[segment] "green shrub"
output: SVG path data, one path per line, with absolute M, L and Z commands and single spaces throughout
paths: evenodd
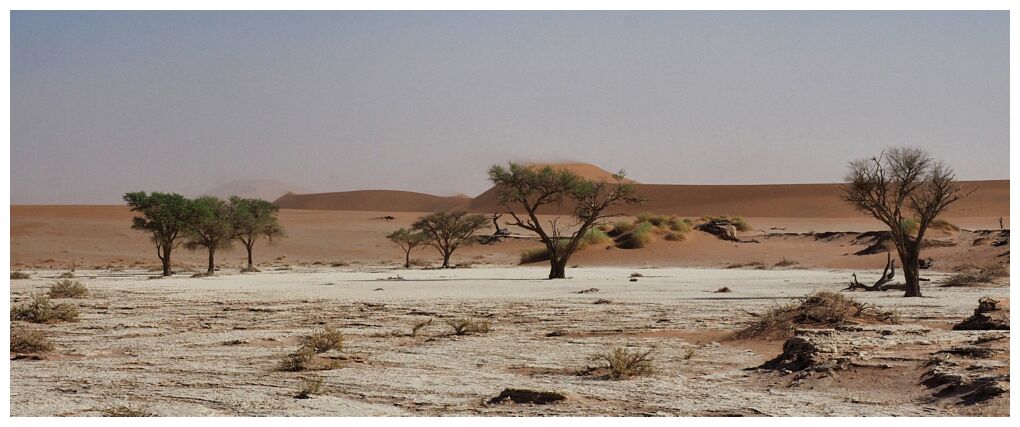
M 631 232 L 623 236 L 621 241 L 617 242 L 619 247 L 625 249 L 632 249 L 641 248 L 651 242 L 654 226 L 648 222 L 642 222 L 637 224 L 636 224 Z
M 88 295 L 88 288 L 77 280 L 63 279 L 54 283 L 50 288 L 48 293 L 51 298 L 82 298 Z
M 900 223 L 900 228 L 908 234 L 914 234 L 918 231 L 919 227 L 919 223 L 917 220 L 910 218 L 903 218 Z
M 583 235 L 578 249 L 583 249 L 583 247 L 590 245 L 595 245 L 608 242 L 612 240 L 605 232 L 597 228 L 591 228 Z
M 669 229 L 675 232 L 683 233 L 687 233 L 693 229 L 693 222 L 688 219 L 682 219 L 678 217 L 674 216 L 669 219 L 668 223 Z
M 635 219 L 635 224 L 644 222 L 649 223 L 656 227 L 663 227 L 668 225 L 669 218 L 667 216 L 645 212 L 638 215 L 636 221 Z
M 36 323 L 74 322 L 78 320 L 79 313 L 76 307 L 67 303 L 53 304 L 48 296 L 44 294 L 37 294 L 32 296 L 31 301 L 25 304 L 11 307 L 11 320 L 21 320 Z

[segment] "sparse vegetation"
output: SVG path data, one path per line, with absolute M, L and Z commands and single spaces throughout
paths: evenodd
M 426 241 L 438 250 L 443 259 L 442 268 L 450 268 L 450 258 L 455 250 L 462 246 L 472 244 L 472 236 L 478 231 L 487 227 L 488 219 L 482 215 L 470 214 L 464 211 L 456 211 L 454 212 L 438 212 L 419 218 L 412 227 L 423 234 Z
M 746 221 L 743 217 L 739 216 L 721 215 L 715 216 L 709 216 L 707 215 L 700 218 L 701 221 L 705 222 L 722 221 L 726 221 L 733 225 L 737 230 L 742 232 L 751 230 L 751 227 Z
M 305 399 L 309 398 L 313 395 L 319 394 L 322 386 L 323 380 L 319 375 L 312 375 L 302 379 L 302 385 L 299 391 L 294 397 L 300 399 Z
M 57 276 L 58 279 L 68 279 L 75 278 L 74 272 L 68 271 Z
M 459 318 L 455 319 L 450 319 L 445 322 L 453 329 L 453 334 L 458 336 L 465 335 L 490 332 L 491 324 L 487 321 L 478 321 L 467 318 Z
M 394 243 L 405 252 L 405 261 L 404 268 L 409 269 L 412 265 L 412 261 L 410 254 L 414 248 L 427 244 L 428 240 L 424 233 L 410 231 L 404 228 L 401 228 L 386 236 L 390 241 Z
M 44 294 L 34 294 L 28 303 L 11 307 L 11 320 L 20 320 L 37 323 L 74 322 L 78 320 L 79 313 L 76 307 L 68 303 L 53 304 L 48 296 Z
M 279 223 L 277 216 L 279 208 L 268 201 L 256 198 L 243 198 L 234 196 L 229 199 L 230 223 L 233 230 L 233 236 L 245 247 L 247 254 L 247 265 L 241 272 L 256 272 L 253 261 L 253 248 L 256 241 L 261 237 L 266 237 L 270 244 L 286 236 L 283 228 Z
M 144 409 L 133 408 L 126 406 L 115 406 L 113 407 L 106 408 L 101 411 L 105 417 L 154 417 L 156 414 Z
M 48 294 L 50 298 L 82 298 L 88 296 L 88 290 L 86 286 L 79 281 L 67 279 L 63 279 L 54 283 L 49 289 Z
M 777 262 L 772 266 L 777 267 L 786 267 L 799 264 L 799 262 L 795 260 L 788 259 L 784 257 L 779 261 Z
M 583 247 L 590 245 L 594 245 L 611 242 L 612 240 L 606 232 L 598 228 L 591 228 L 584 234 L 581 240 L 582 247 L 577 248 L 579 249 L 583 249 Z
M 27 273 L 19 271 L 13 271 L 10 275 L 10 279 L 13 280 L 18 280 L 29 279 L 30 275 Z
M 628 233 L 621 236 L 617 241 L 617 246 L 624 249 L 635 249 L 645 247 L 652 239 L 652 233 L 655 228 L 653 224 L 649 222 L 640 222 L 635 224 L 632 230 Z
M 1009 276 L 1009 267 L 1005 265 L 994 263 L 976 267 L 969 267 L 962 271 L 953 274 L 946 279 L 944 284 L 948 286 L 962 286 L 987 283 L 992 283 L 998 278 Z
M 731 264 L 726 267 L 728 269 L 751 268 L 759 270 L 762 270 L 767 268 L 763 262 L 757 261 L 751 261 L 753 262 L 741 263 L 735 263 Z
M 52 351 L 54 347 L 52 342 L 46 336 L 42 331 L 30 329 L 22 326 L 16 326 L 12 325 L 10 332 L 10 351 L 16 353 L 46 353 Z
M 823 291 L 808 295 L 799 302 L 792 302 L 775 306 L 758 315 L 755 321 L 735 334 L 736 338 L 748 338 L 757 337 L 769 339 L 789 337 L 797 327 L 804 325 L 827 326 L 831 327 L 849 323 L 868 322 L 897 323 L 896 313 L 879 311 L 872 305 L 863 303 L 839 293 Z
M 590 360 L 594 362 L 603 361 L 607 363 L 609 372 L 609 377 L 613 379 L 623 379 L 634 376 L 650 374 L 654 372 L 652 353 L 653 349 L 643 351 L 637 350 L 632 351 L 622 347 L 616 347 L 611 350 L 593 355 Z
M 423 321 L 418 321 L 413 324 L 411 328 L 410 336 L 417 336 L 420 331 L 424 328 L 431 325 L 434 319 L 430 318 Z
M 177 193 L 172 194 L 156 192 L 151 193 L 141 192 L 132 192 L 124 195 L 124 200 L 133 212 L 142 214 L 133 218 L 131 228 L 150 233 L 152 241 L 156 245 L 157 253 L 162 265 L 162 276 L 171 276 L 171 253 L 180 243 L 186 224 L 191 218 L 192 212 L 190 200 Z
M 338 362 L 332 359 L 320 357 L 315 350 L 315 349 L 309 346 L 302 346 L 297 351 L 286 356 L 282 359 L 279 367 L 280 371 L 295 372 L 322 370 L 328 370 L 340 366 Z
M 306 336 L 301 339 L 301 343 L 303 347 L 311 348 L 316 353 L 323 353 L 331 350 L 335 350 L 339 351 L 343 350 L 344 338 L 341 332 L 326 325 L 322 330 L 315 331 L 310 335 Z
M 960 231 L 960 227 L 950 222 L 943 219 L 934 219 L 929 226 L 930 228 L 935 229 L 947 231 Z

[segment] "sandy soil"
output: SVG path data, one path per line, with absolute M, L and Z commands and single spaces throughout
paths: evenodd
M 997 347 L 995 357 L 967 362 L 989 371 L 1008 371 L 1008 332 L 951 331 L 947 326 L 969 316 L 981 295 L 1008 296 L 1008 285 L 955 288 L 927 285 L 924 299 L 903 299 L 898 292 L 854 293 L 854 297 L 899 314 L 901 323 L 822 331 L 830 346 L 858 361 L 851 369 L 802 378 L 791 373 L 748 370 L 779 354 L 781 342 L 726 340 L 726 335 L 754 318 L 752 314 L 817 290 L 840 290 L 849 272 L 836 270 L 785 270 L 581 268 L 568 270 L 569 280 L 544 281 L 545 269 L 489 267 L 449 270 L 401 270 L 362 268 L 307 268 L 242 275 L 224 271 L 217 277 L 149 280 L 145 271 L 78 271 L 78 276 L 93 291 L 87 299 L 61 301 L 76 304 L 83 314 L 80 322 L 37 326 L 57 343 L 56 353 L 40 359 L 20 358 L 11 361 L 11 406 L 13 415 L 97 415 L 109 407 L 124 406 L 161 415 L 900 415 L 1008 415 L 1008 393 L 974 405 L 920 384 L 925 364 L 937 351 L 986 339 Z M 343 365 L 335 370 L 293 373 L 276 370 L 281 357 L 296 350 L 299 337 L 324 324 L 340 328 L 348 339 L 345 351 L 325 353 Z M 597 365 L 587 357 L 615 346 L 654 350 L 655 374 L 618 381 L 577 374 Z M 568 396 L 565 401 L 547 405 L 483 403 L 508 387 L 556 391 Z M 33 271 L 31 280 L 12 280 L 12 305 L 47 286 L 60 271 Z M 492 330 L 482 335 L 452 336 L 443 321 L 457 316 L 492 321 Z M 315 375 L 323 379 L 322 391 L 308 399 L 293 398 L 304 378 Z M 436 321 L 415 337 L 407 335 L 412 322 L 432 318 Z M 633 271 L 644 275 L 635 282 L 628 281 Z M 724 285 L 733 293 L 713 293 Z
M 861 218 L 768 218 L 752 217 L 747 219 L 754 229 L 741 235 L 742 239 L 758 243 L 736 243 L 723 241 L 700 231 L 691 232 L 683 242 L 656 241 L 646 248 L 632 250 L 592 247 L 578 253 L 571 263 L 584 266 L 660 266 L 722 267 L 759 262 L 769 265 L 785 259 L 799 262 L 794 268 L 880 268 L 886 262 L 883 254 L 860 256 L 853 254 L 866 246 L 854 241 L 852 236 L 822 239 L 794 234 L 829 231 L 865 231 L 883 229 L 877 221 Z M 11 268 L 69 268 L 73 266 L 91 268 L 153 268 L 159 265 L 155 251 L 146 234 L 129 229 L 132 214 L 125 206 L 11 206 Z M 279 217 L 289 236 L 274 245 L 256 245 L 255 262 L 263 266 L 348 264 L 353 265 L 394 265 L 403 262 L 403 253 L 386 239 L 386 235 L 400 227 L 408 227 L 423 213 L 396 212 L 292 210 L 282 209 Z M 972 233 L 932 233 L 928 237 L 948 242 L 953 245 L 926 249 L 924 255 L 937 259 L 935 269 L 948 272 L 961 265 L 1003 262 L 1010 246 L 992 246 L 994 239 Z M 493 245 L 476 245 L 457 250 L 452 262 L 463 264 L 517 265 L 522 250 L 541 246 L 536 240 L 512 240 Z M 189 252 L 180 247 L 173 255 L 175 268 L 202 269 L 206 259 L 204 252 Z M 998 229 L 998 217 L 959 217 L 951 220 L 965 229 Z M 239 247 L 218 252 L 218 263 L 228 267 L 241 267 L 245 257 Z M 434 248 L 413 251 L 412 257 L 435 264 L 439 259 Z

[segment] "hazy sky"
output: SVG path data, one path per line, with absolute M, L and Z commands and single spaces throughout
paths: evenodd
M 508 161 L 584 161 L 612 170 L 623 168 L 640 182 L 705 184 L 839 182 L 849 159 L 871 155 L 890 145 L 918 145 L 949 161 L 963 180 L 1009 178 L 1008 12 L 643 12 L 563 13 L 541 12 L 312 12 L 208 13 L 12 12 L 11 25 L 11 187 L 13 203 L 119 203 L 122 192 L 142 189 L 198 193 L 232 180 L 273 178 L 314 190 L 396 189 L 446 194 L 463 192 L 474 195 L 488 187 L 485 171 L 492 163 Z

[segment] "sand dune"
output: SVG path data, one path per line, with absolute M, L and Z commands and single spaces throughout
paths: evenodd
M 427 211 L 442 211 L 465 205 L 471 198 L 454 196 L 446 197 L 413 192 L 385 190 L 364 190 L 358 191 L 309 194 L 287 193 L 273 203 L 282 208 L 289 209 L 335 210 L 352 211 L 422 212 Z

